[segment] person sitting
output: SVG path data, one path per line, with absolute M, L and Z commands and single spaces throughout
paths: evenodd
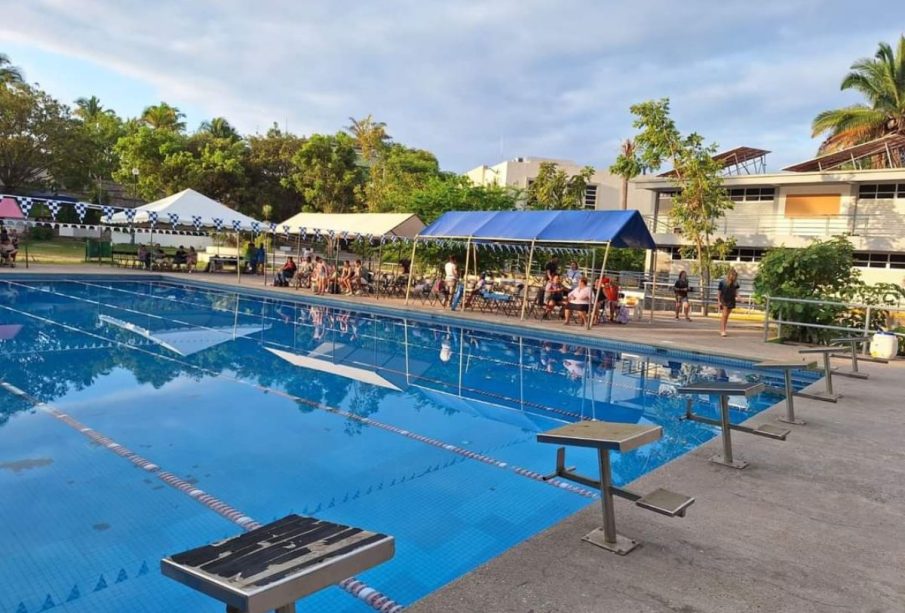
M 16 260 L 17 250 L 8 237 L 5 239 L 0 239 L 0 261 L 2 261 L 9 264 L 9 266 L 14 268 Z
M 197 266 L 198 260 L 198 254 L 194 247 L 195 246 L 190 246 L 186 255 L 186 267 L 188 272 L 190 273 L 194 272 Z
M 551 277 L 544 289 L 544 294 L 546 302 L 545 309 L 541 319 L 547 319 L 556 307 L 561 305 L 565 297 L 565 289 L 561 282 L 560 276 L 557 274 Z
M 292 278 L 296 275 L 297 267 L 292 257 L 289 256 L 280 271 L 278 271 L 275 277 L 275 285 L 281 287 L 288 287 Z
M 570 285 L 572 288 L 576 287 L 578 282 L 581 279 L 582 275 L 576 260 L 571 261 L 569 269 L 565 273 Z
M 174 255 L 173 260 L 174 267 L 180 267 L 186 264 L 187 260 L 187 254 L 183 246 L 181 244 L 177 249 Z
M 161 270 L 162 266 L 166 261 L 166 255 L 159 243 L 157 247 L 153 254 L 153 266 L 156 266 L 157 270 Z
M 339 281 L 341 292 L 346 295 L 350 295 L 353 293 L 352 284 L 352 268 L 350 265 L 349 261 L 344 261 L 339 273 Z
M 475 284 L 465 301 L 464 308 L 467 309 L 471 308 L 475 297 L 479 295 L 483 296 L 486 291 L 490 289 L 487 272 L 482 272 L 479 279 Z
M 608 321 L 612 323 L 615 322 L 616 313 L 619 306 L 619 286 L 611 281 L 608 277 L 603 277 L 602 284 L 603 295 L 606 300 L 605 308 L 601 313 L 601 320 L 604 316 L 604 312 L 608 314 Z
M 306 287 L 310 287 L 311 277 L 313 267 L 311 256 L 306 256 L 304 260 L 300 264 L 297 269 L 294 279 L 293 279 L 295 287 L 298 288 L 303 285 Z
M 350 280 L 353 292 L 362 292 L 366 291 L 368 286 L 367 277 L 368 272 L 364 267 L 362 262 L 360 259 L 356 259 L 355 263 L 352 268 L 352 274 Z
M 255 246 L 253 242 L 249 241 L 246 246 L 245 253 L 245 268 L 246 272 L 250 273 L 254 272 L 254 269 L 256 261 L 256 250 Z
M 567 303 L 564 307 L 564 316 L 565 320 L 564 325 L 568 325 L 571 321 L 573 312 L 578 312 L 580 321 L 582 325 L 586 324 L 592 296 L 592 292 L 585 277 L 581 277 L 578 281 L 577 286 L 570 291 L 567 298 Z

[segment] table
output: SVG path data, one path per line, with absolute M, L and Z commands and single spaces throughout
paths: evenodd
M 684 386 L 677 389 L 677 393 L 690 395 L 686 406 L 686 419 L 721 427 L 723 451 L 722 456 L 714 456 L 710 458 L 710 462 L 737 469 L 743 469 L 749 464 L 744 461 L 734 459 L 732 450 L 731 435 L 732 430 L 780 440 L 784 440 L 790 431 L 766 424 L 753 428 L 730 423 L 728 397 L 733 396 L 741 396 L 750 397 L 763 391 L 765 387 L 763 383 L 739 382 L 714 382 L 704 381 Z M 691 395 L 702 394 L 719 396 L 720 420 L 715 420 L 693 414 Z
M 356 528 L 293 514 L 232 538 L 163 558 L 160 571 L 165 575 L 225 603 L 227 613 L 263 613 L 274 609 L 279 613 L 294 613 L 296 600 L 347 578 L 392 558 L 395 546 L 393 537 Z
M 791 375 L 791 371 L 804 368 L 809 369 L 816 368 L 816 361 L 804 362 L 806 361 L 791 361 L 769 360 L 755 364 L 754 367 L 758 369 L 769 370 L 782 370 L 784 375 L 784 383 L 786 398 L 786 416 L 777 418 L 781 421 L 792 424 L 803 425 L 807 422 L 795 417 L 794 410 L 794 389 L 792 385 Z
M 598 450 L 599 480 L 578 475 L 573 469 L 565 467 L 565 451 L 561 447 L 557 453 L 557 471 L 545 479 L 557 476 L 600 489 L 603 520 L 603 528 L 597 528 L 582 539 L 619 555 L 625 555 L 637 547 L 638 542 L 618 534 L 615 527 L 614 494 L 633 501 L 637 506 L 669 516 L 684 516 L 686 510 L 695 499 L 660 488 L 645 496 L 613 486 L 609 452 L 613 451 L 626 452 L 660 439 L 662 435 L 662 427 L 654 425 L 640 425 L 594 421 L 582 421 L 559 427 L 537 435 L 538 442 L 593 448 Z

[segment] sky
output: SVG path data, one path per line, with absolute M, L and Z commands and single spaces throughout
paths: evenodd
M 520 156 L 567 159 L 605 169 L 614 160 L 620 141 L 633 135 L 630 104 L 668 96 L 679 130 L 697 132 L 724 149 L 742 145 L 768 149 L 770 171 L 812 157 L 819 143 L 810 134 L 810 120 L 820 111 L 861 101 L 856 93 L 840 91 L 839 84 L 854 60 L 874 55 L 879 41 L 894 42 L 903 31 L 899 1 L 785 0 L 557 0 L 383 0 L 333 1 L 233 0 L 0 0 L 0 50 L 25 72 L 26 79 L 66 102 L 93 95 L 122 116 L 138 116 L 144 107 L 163 101 L 182 109 L 192 130 L 205 119 L 223 115 L 243 133 L 265 132 L 274 122 L 298 134 L 333 133 L 368 114 L 385 123 L 395 141 L 434 152 L 444 169 L 458 172 Z

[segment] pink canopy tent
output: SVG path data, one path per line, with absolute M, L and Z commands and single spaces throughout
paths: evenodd
M 25 218 L 14 198 L 4 197 L 0 201 L 0 218 L 11 219 L 25 219 Z

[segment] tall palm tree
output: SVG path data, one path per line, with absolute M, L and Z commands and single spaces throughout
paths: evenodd
M 101 115 L 113 113 L 112 111 L 105 109 L 96 95 L 89 98 L 80 97 L 75 102 L 76 108 L 73 113 L 85 122 L 91 122 L 97 120 Z
M 621 188 L 621 206 L 622 210 L 627 210 L 628 193 L 629 181 L 639 175 L 643 169 L 637 155 L 635 142 L 631 139 L 625 139 L 620 145 L 620 152 L 614 164 L 610 167 L 609 171 L 613 174 L 619 175 L 622 179 Z
M 181 132 L 185 129 L 185 122 L 181 120 L 186 116 L 177 108 L 172 106 L 164 102 L 162 102 L 158 105 L 145 108 L 142 114 L 142 121 L 148 126 L 155 129 L 166 130 Z
M 10 59 L 6 54 L 0 53 L 0 86 L 23 84 L 24 80 L 24 76 L 20 68 L 12 65 Z
M 345 130 L 356 139 L 356 147 L 361 155 L 366 161 L 371 162 L 375 158 L 377 153 L 386 145 L 391 138 L 386 131 L 386 124 L 383 122 L 375 122 L 371 114 L 360 120 L 350 117 L 351 124 Z
M 205 132 L 216 138 L 224 138 L 232 140 L 238 140 L 240 136 L 234 127 L 230 124 L 226 118 L 222 117 L 216 117 L 208 121 L 203 121 L 199 128 L 199 132 Z
M 820 146 L 819 153 L 827 153 L 839 150 L 893 133 L 905 133 L 905 35 L 901 35 L 895 50 L 887 43 L 880 43 L 874 58 L 864 58 L 855 62 L 841 84 L 841 90 L 854 89 L 865 96 L 867 103 L 821 112 L 812 122 L 812 136 L 828 133 L 828 137 Z

